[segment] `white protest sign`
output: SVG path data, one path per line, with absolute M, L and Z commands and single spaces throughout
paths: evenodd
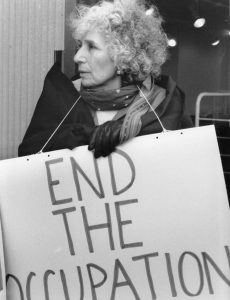
M 3 245 L 2 236 L 1 219 L 1 214 L 0 217 L 0 300 L 6 300 L 6 293 L 5 276 L 5 267 L 4 258 Z
M 84 146 L 71 150 L 64 150 L 7 160 L 0 162 L 0 184 L 3 236 L 6 252 L 7 300 L 25 299 L 32 300 L 92 300 L 130 300 L 171 299 L 184 300 L 194 298 L 201 300 L 230 300 L 230 215 L 221 163 L 214 127 L 208 126 L 135 138 L 122 146 L 108 158 L 93 159 L 93 155 Z

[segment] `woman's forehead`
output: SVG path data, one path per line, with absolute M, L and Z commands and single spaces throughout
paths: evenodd
M 79 35 L 79 40 L 87 40 L 94 41 L 98 43 L 106 43 L 105 39 L 105 35 L 103 31 L 99 28 L 97 27 L 93 27 L 93 25 L 90 29 L 86 30 Z

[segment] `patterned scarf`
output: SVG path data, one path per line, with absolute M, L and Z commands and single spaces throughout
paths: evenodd
M 133 137 L 137 136 L 140 131 L 142 127 L 141 117 L 146 113 L 151 110 L 149 103 L 153 110 L 155 110 L 161 102 L 165 99 L 166 95 L 166 90 L 162 88 L 155 84 L 153 78 L 149 77 L 142 83 L 141 90 L 147 99 L 149 104 L 147 102 L 143 96 L 139 94 L 136 96 L 132 104 L 128 107 L 122 126 L 120 133 L 120 141 L 121 143 Z
M 86 89 L 81 86 L 80 91 L 82 98 L 90 107 L 93 111 L 100 110 L 118 110 L 117 114 L 114 116 L 113 120 L 117 120 L 123 116 L 125 116 L 121 129 L 120 134 L 120 141 L 121 143 L 133 137 L 137 136 L 141 129 L 142 125 L 141 121 L 141 117 L 146 113 L 152 109 L 149 106 L 149 105 L 139 92 L 137 85 L 130 85 L 119 88 L 121 89 L 107 91 L 100 88 L 92 88 Z M 154 84 L 154 79 L 149 76 L 142 84 L 140 87 L 145 96 L 154 110 L 165 98 L 166 94 L 166 90 Z
M 85 102 L 89 105 L 91 109 L 96 110 L 119 110 L 130 105 L 134 99 L 134 98 L 138 93 L 138 89 L 136 85 L 131 85 L 123 87 L 122 87 L 118 89 L 110 90 L 105 90 L 101 88 L 85 88 L 81 86 L 80 93 Z

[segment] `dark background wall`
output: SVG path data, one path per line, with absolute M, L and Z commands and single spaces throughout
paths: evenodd
M 227 39 L 217 46 L 213 47 L 210 42 L 209 37 L 192 29 L 187 29 L 175 34 L 178 38 L 178 46 L 174 48 L 170 48 L 170 57 L 163 67 L 162 72 L 172 75 L 186 94 L 187 103 L 187 107 L 190 114 L 194 114 L 196 98 L 202 92 L 215 92 L 219 91 L 230 90 L 230 54 L 229 39 Z

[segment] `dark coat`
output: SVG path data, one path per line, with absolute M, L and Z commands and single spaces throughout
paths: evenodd
M 67 113 L 73 104 L 80 95 L 71 81 L 61 71 L 58 65 L 55 63 L 46 76 L 44 84 L 43 90 L 37 104 L 32 118 L 22 142 L 19 147 L 18 152 L 19 156 L 34 154 L 40 151 L 53 132 Z M 78 146 L 87 145 L 87 140 L 83 133 L 79 132 L 77 135 L 75 128 L 77 124 L 85 124 L 91 127 L 95 126 L 94 121 L 88 106 L 81 98 L 55 134 L 46 146 L 43 151 L 49 151 L 67 148 L 72 149 Z M 165 128 L 169 130 L 173 130 L 192 127 L 192 123 L 189 117 L 185 115 L 185 103 L 184 94 L 170 77 L 166 76 L 162 76 L 155 82 L 160 86 L 166 89 L 166 99 L 158 106 L 156 110 Z M 160 132 L 162 129 L 153 112 L 149 112 L 142 116 L 142 128 L 139 135 L 143 135 Z

